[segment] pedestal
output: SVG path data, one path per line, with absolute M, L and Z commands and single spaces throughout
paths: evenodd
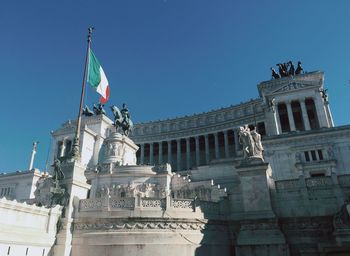
M 103 162 L 104 164 L 113 163 L 121 166 L 130 165 L 136 165 L 136 152 L 139 147 L 130 139 L 126 136 L 116 132 L 112 132 L 105 140 L 105 158 Z
M 237 237 L 236 255 L 239 256 L 243 255 L 258 256 L 262 255 L 277 256 L 289 255 L 288 247 L 286 243 L 285 238 L 278 225 L 278 220 L 276 217 L 271 205 L 270 193 L 267 181 L 267 173 L 271 173 L 271 167 L 268 163 L 264 163 L 261 159 L 250 159 L 252 160 L 242 161 L 240 165 L 236 167 L 239 178 L 241 182 L 242 204 L 244 208 L 234 217 L 239 220 L 240 228 Z
M 65 179 L 62 181 L 62 185 L 66 188 L 69 194 L 69 200 L 68 204 L 64 207 L 62 216 L 60 229 L 56 237 L 56 242 L 53 248 L 54 256 L 70 256 L 71 252 L 72 233 L 73 231 L 71 227 L 73 220 L 74 214 L 74 210 L 77 209 L 80 199 L 86 199 L 89 188 L 90 190 L 90 185 L 86 183 L 86 178 L 84 174 L 86 168 L 76 161 L 73 162 L 62 164 L 62 170 L 65 175 Z

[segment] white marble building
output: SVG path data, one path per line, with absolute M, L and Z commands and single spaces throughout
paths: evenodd
M 81 132 L 81 160 L 77 162 L 67 162 L 75 131 L 75 121 L 68 121 L 53 133 L 51 163 L 56 156 L 63 161 L 62 169 L 65 174 L 64 184 L 68 190 L 70 199 L 63 212 L 60 230 L 51 251 L 57 255 L 158 255 L 260 255 L 348 255 L 350 251 L 350 228 L 349 203 L 344 201 L 350 196 L 350 126 L 334 127 L 328 99 L 324 89 L 324 73 L 317 71 L 263 82 L 258 85 L 259 98 L 241 104 L 190 116 L 146 123 L 136 124 L 130 139 L 115 133 L 110 119 L 103 115 L 83 117 Z M 244 124 L 254 125 L 262 136 L 265 162 L 244 163 L 237 129 Z M 0 177 L 0 186 L 5 179 L 6 175 Z

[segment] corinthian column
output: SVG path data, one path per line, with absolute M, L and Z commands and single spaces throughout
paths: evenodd
M 290 126 L 290 130 L 292 131 L 296 131 L 294 119 L 292 110 L 291 103 L 289 100 L 287 103 L 286 101 L 287 112 L 288 114 L 288 118 Z
M 177 139 L 177 170 L 180 170 L 181 168 L 181 139 Z
M 190 167 L 190 138 L 186 138 L 186 166 L 188 170 Z
M 224 143 L 225 153 L 225 157 L 228 158 L 229 156 L 229 151 L 228 136 L 228 132 L 227 130 L 223 132 L 224 134 Z
M 215 151 L 215 157 L 216 159 L 220 158 L 219 146 L 218 137 L 218 133 L 214 133 L 214 137 Z
M 140 160 L 140 164 L 143 165 L 144 163 L 144 147 L 145 147 L 144 143 L 142 144 L 140 144 L 141 149 Z
M 159 145 L 158 150 L 159 148 L 158 153 L 159 159 L 158 164 L 162 164 L 163 162 L 163 149 L 162 145 L 163 147 L 162 142 L 163 141 L 159 142 Z
M 195 139 L 195 143 L 196 159 L 196 166 L 199 166 L 200 164 L 200 156 L 199 141 L 199 136 L 196 136 Z
M 168 150 L 168 163 L 171 164 L 172 162 L 172 152 L 171 148 L 172 150 L 171 145 L 171 141 L 167 141 L 167 145 L 168 149 L 167 152 Z
M 153 165 L 154 162 L 153 157 L 154 152 L 153 151 L 153 143 L 150 143 L 150 154 L 149 159 L 150 165 Z
M 210 159 L 209 148 L 208 134 L 206 134 L 204 135 L 205 139 L 205 150 L 206 164 L 208 164 Z
M 308 116 L 306 107 L 305 102 L 304 100 L 301 100 L 300 103 L 302 115 L 303 121 L 305 128 L 305 130 L 310 130 L 311 128 L 310 129 L 310 124 Z

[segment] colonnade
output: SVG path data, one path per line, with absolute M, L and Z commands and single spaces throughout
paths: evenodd
M 282 132 L 294 131 L 299 130 L 308 130 L 315 129 L 319 128 L 320 124 L 318 119 L 321 115 L 321 109 L 319 109 L 312 98 L 305 98 L 307 99 L 290 100 L 277 103 L 277 114 L 279 129 Z
M 145 143 L 139 143 L 140 148 L 138 156 L 138 160 L 139 164 L 148 164 L 152 165 L 156 164 L 171 163 L 174 169 L 177 170 L 189 169 L 193 167 L 208 164 L 212 159 L 228 158 L 237 155 L 241 148 L 238 139 L 238 129 L 231 129 L 218 132 L 193 136 L 189 137 L 172 139 L 164 141 Z

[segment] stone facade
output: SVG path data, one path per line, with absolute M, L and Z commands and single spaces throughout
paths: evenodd
M 19 171 L 7 173 L 0 173 L 0 198 L 4 197 L 8 199 L 15 199 L 19 201 L 23 201 L 34 198 L 34 194 L 36 187 L 37 182 L 42 175 L 38 169 L 34 169 L 27 171 Z
M 0 223 L 1 227 L 0 238 L 0 255 L 16 255 L 41 256 L 52 255 L 52 247 L 55 242 L 57 230 L 56 225 L 60 217 L 62 208 L 60 205 L 50 209 L 13 201 L 2 198 L 0 200 Z
M 69 204 L 64 207 L 60 229 L 53 251 L 56 255 L 203 255 L 323 255 L 346 255 L 350 253 L 350 205 L 347 199 L 350 195 L 350 126 L 334 127 L 328 100 L 325 96 L 323 72 L 313 72 L 264 82 L 258 84 L 259 98 L 238 105 L 189 116 L 161 121 L 137 124 L 130 138 L 116 133 L 109 118 L 103 115 L 84 117 L 81 132 L 81 161 L 65 162 L 74 137 L 75 122 L 69 121 L 53 133 L 53 144 L 51 158 L 58 157 L 63 161 L 62 170 L 65 175 L 64 183 L 69 195 Z M 263 158 L 245 161 L 239 141 L 238 127 L 245 125 L 257 125 L 257 131 L 261 134 L 264 151 Z

